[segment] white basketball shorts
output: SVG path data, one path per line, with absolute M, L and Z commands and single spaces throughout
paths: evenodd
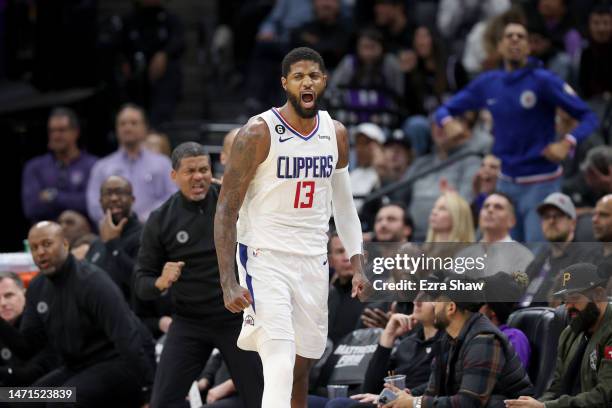
M 297 356 L 313 359 L 320 359 L 325 349 L 328 327 L 328 313 L 327 304 L 329 284 L 329 272 L 326 255 L 306 256 L 264 249 L 255 249 L 238 243 L 237 256 L 240 284 L 249 290 L 253 299 L 253 304 L 243 311 L 243 325 L 237 344 L 241 349 L 255 351 L 267 340 L 289 340 L 295 342 Z

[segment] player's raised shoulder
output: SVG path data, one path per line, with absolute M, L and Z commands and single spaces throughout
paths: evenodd
M 258 163 L 262 162 L 267 157 L 270 146 L 270 135 L 268 127 L 264 119 L 258 116 L 254 116 L 238 131 L 232 147 L 230 158 L 235 157 L 238 159 L 251 158 L 255 157 Z

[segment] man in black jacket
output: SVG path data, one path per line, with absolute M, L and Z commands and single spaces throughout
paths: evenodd
M 48 347 L 31 358 L 26 360 L 20 358 L 0 339 L 0 386 L 28 386 L 37 379 L 59 365 L 59 359 L 56 353 Z M 12 272 L 0 272 L 0 318 L 16 328 L 20 326 L 25 306 L 25 289 L 22 281 L 16 273 Z
M 152 340 L 148 333 L 129 309 L 120 292 L 104 272 L 87 262 L 78 262 L 69 252 L 69 246 L 60 226 L 53 222 L 43 221 L 33 226 L 27 236 L 34 261 L 41 272 L 31 283 L 26 294 L 26 305 L 20 331 L 0 319 L 0 338 L 17 354 L 24 358 L 34 354 L 48 344 L 58 351 L 65 365 L 36 381 L 32 386 L 51 387 L 77 387 L 77 407 L 129 407 L 146 402 L 146 393 L 153 380 L 154 366 Z
M 100 191 L 100 204 L 105 215 L 100 222 L 99 229 L 99 238 L 92 243 L 86 255 L 86 260 L 106 271 L 122 291 L 127 301 L 130 302 L 131 281 L 136 257 L 139 249 L 142 226 L 138 219 L 137 215 L 132 212 L 132 206 L 134 199 L 131 182 L 120 176 L 111 176 L 102 183 Z
M 142 300 L 152 300 L 169 290 L 175 311 L 156 375 L 151 408 L 184 407 L 189 387 L 201 372 L 213 348 L 220 350 L 246 407 L 259 407 L 263 389 L 263 382 L 260 359 L 256 353 L 240 350 L 236 345 L 242 322 L 241 316 L 233 314 L 225 308 L 220 283 L 213 233 L 214 216 L 220 187 L 212 182 L 210 157 L 200 144 L 188 141 L 178 146 L 172 153 L 172 177 L 180 189 L 150 215 L 144 229 L 136 267 L 135 291 Z

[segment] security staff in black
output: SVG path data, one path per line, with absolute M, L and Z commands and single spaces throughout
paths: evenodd
M 151 404 L 152 408 L 186 407 L 185 398 L 193 381 L 198 378 L 213 348 L 218 348 L 221 352 L 245 407 L 260 407 L 263 388 L 263 378 L 260 359 L 256 353 L 240 350 L 236 344 L 242 322 L 241 316 L 233 314 L 225 308 L 220 284 L 217 258 L 214 244 L 213 227 L 219 188 L 212 180 L 210 157 L 199 143 L 187 142 L 178 146 L 172 153 L 172 177 L 180 190 L 151 214 L 145 225 L 136 267 L 135 290 L 138 296 L 144 300 L 151 300 L 168 290 L 173 302 L 174 314 L 157 370 Z
M 59 225 L 53 222 L 43 221 L 30 228 L 28 239 L 34 260 L 41 273 L 31 283 L 26 294 L 26 304 L 20 331 L 5 322 L 0 322 L 0 337 L 16 353 L 24 357 L 35 353 L 48 344 L 58 352 L 64 365 L 37 380 L 32 386 L 49 387 L 76 387 L 76 407 L 133 407 L 146 402 L 154 376 L 154 363 L 152 338 L 131 311 L 117 288 L 103 271 L 87 262 L 79 262 L 69 253 L 69 245 Z

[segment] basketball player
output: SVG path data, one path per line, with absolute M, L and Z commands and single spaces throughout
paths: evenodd
M 289 100 L 281 108 L 273 108 L 251 119 L 239 132 L 233 145 L 217 207 L 215 222 L 215 242 L 218 255 L 225 306 L 234 313 L 244 310 L 242 330 L 238 339 L 238 347 L 257 351 L 262 359 L 265 383 L 262 408 L 306 408 L 308 373 L 314 360 L 320 358 L 325 348 L 327 329 L 328 268 L 326 250 L 328 224 L 332 211 L 340 238 L 347 251 L 354 269 L 352 296 L 363 295 L 367 284 L 361 266 L 362 238 L 360 224 L 352 197 L 348 172 L 349 141 L 346 129 L 326 112 L 318 110 L 318 100 L 325 90 L 327 78 L 323 60 L 317 52 L 308 48 L 296 48 L 283 58 L 281 82 Z M 236 241 L 238 245 L 236 257 L 239 266 L 240 286 L 235 278 L 234 255 Z

